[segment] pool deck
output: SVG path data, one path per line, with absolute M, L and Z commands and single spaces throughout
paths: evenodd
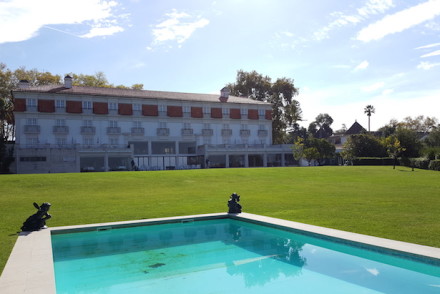
M 35 232 L 23 232 L 19 234 L 18 238 L 0 278 L 0 294 L 17 294 L 21 293 L 32 294 L 56 294 L 51 241 L 51 233 L 69 232 L 96 229 L 100 227 L 118 226 L 122 227 L 195 220 L 226 218 L 232 218 L 245 221 L 264 224 L 289 230 L 298 231 L 327 238 L 335 238 L 340 242 L 348 243 L 356 246 L 376 248 L 391 254 L 404 254 L 419 259 L 434 260 L 436 264 L 440 265 L 440 248 L 431 247 L 386 239 L 305 224 L 268 217 L 246 213 L 236 214 L 217 213 L 209 214 L 140 220 L 72 226 L 50 228 Z

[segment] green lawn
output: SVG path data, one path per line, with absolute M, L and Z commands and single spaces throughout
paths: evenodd
M 243 211 L 322 226 L 431 246 L 440 247 L 440 172 L 407 169 L 402 167 L 353 167 L 342 167 L 219 169 L 177 171 L 127 172 L 27 175 L 0 175 L 0 205 L 3 209 L 0 215 L 0 269 L 2 269 L 15 242 L 19 229 L 26 218 L 35 212 L 32 203 L 50 202 L 52 206 L 50 212 L 54 217 L 48 221 L 48 226 L 57 226 L 128 220 L 227 211 L 227 201 L 232 191 L 240 194 Z

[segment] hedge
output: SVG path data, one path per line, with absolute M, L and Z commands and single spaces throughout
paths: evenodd
M 374 166 L 381 165 L 392 165 L 394 164 L 394 160 L 393 158 L 385 157 L 386 158 L 378 157 L 361 157 L 352 160 L 354 166 L 355 165 L 359 165 L 357 166 L 366 165 L 370 165 Z
M 436 159 L 438 160 L 431 160 L 429 163 L 428 169 L 429 168 L 431 170 L 440 171 L 440 159 Z

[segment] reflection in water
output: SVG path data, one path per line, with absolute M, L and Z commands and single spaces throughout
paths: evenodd
M 254 258 L 226 262 L 227 269 L 227 273 L 231 275 L 240 275 L 243 277 L 246 287 L 258 285 L 263 285 L 282 276 L 288 277 L 300 275 L 302 267 L 306 265 L 306 259 L 300 255 L 302 248 L 305 244 L 288 238 L 284 238 L 263 234 L 251 234 L 242 236 L 240 225 L 229 224 L 229 231 L 230 235 L 235 242 L 234 245 L 238 246 L 242 248 L 257 254 Z M 285 265 L 290 263 L 290 267 Z

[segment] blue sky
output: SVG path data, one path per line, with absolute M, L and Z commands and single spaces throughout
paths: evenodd
M 217 93 L 226 84 L 235 80 L 237 70 L 256 71 L 274 79 L 284 77 L 293 79 L 300 92 L 296 99 L 301 103 L 306 127 L 319 113 L 329 113 L 334 119 L 333 129 L 339 129 L 344 123 L 348 127 L 356 120 L 367 128 L 367 118 L 362 109 L 370 104 L 377 108 L 371 119 L 371 129 L 375 130 L 393 119 L 401 120 L 405 117 L 422 115 L 440 118 L 440 0 L 252 0 L 185 0 L 124 0 L 99 1 L 95 0 L 0 0 L 0 61 L 12 69 L 23 66 L 62 75 L 70 72 L 92 74 L 102 70 L 110 83 L 128 85 L 142 83 L 147 90 L 205 93 Z

